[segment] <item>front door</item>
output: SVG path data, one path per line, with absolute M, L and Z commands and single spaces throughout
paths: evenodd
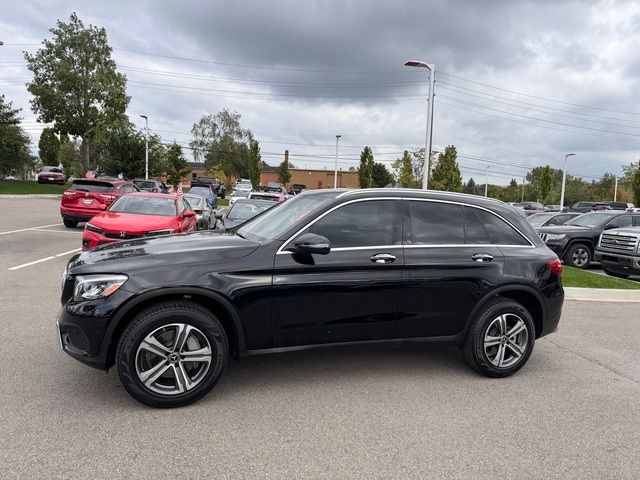
M 398 293 L 404 261 L 401 240 L 401 218 L 398 211 L 400 201 L 391 199 L 371 199 L 351 202 L 332 209 L 311 224 L 300 234 L 313 233 L 327 237 L 332 245 L 328 255 L 298 256 L 285 251 L 277 253 L 274 264 L 272 316 L 274 332 L 274 346 L 279 347 L 312 344 L 386 339 L 394 337 L 396 332 Z

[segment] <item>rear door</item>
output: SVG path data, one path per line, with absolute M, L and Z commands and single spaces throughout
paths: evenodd
M 311 344 L 386 339 L 396 336 L 398 298 L 403 266 L 403 249 L 401 243 L 401 218 L 398 210 L 401 201 L 394 199 L 367 199 L 342 204 L 320 217 L 299 234 L 313 233 L 327 237 L 331 244 L 330 254 L 301 257 L 283 251 L 276 254 L 274 266 L 272 312 L 275 347 Z
M 461 332 L 474 306 L 485 293 L 501 281 L 504 267 L 503 255 L 499 247 L 495 244 L 476 213 L 482 214 L 487 212 L 459 204 L 427 200 L 404 200 L 404 220 L 405 265 L 402 288 L 399 295 L 399 337 L 442 337 L 454 335 Z

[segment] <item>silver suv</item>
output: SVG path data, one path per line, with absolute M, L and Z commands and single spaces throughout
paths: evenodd
M 631 227 L 606 230 L 600 235 L 598 244 L 595 253 L 595 259 L 602 264 L 605 272 L 609 275 L 622 278 L 626 278 L 631 275 L 640 275 L 640 227 Z

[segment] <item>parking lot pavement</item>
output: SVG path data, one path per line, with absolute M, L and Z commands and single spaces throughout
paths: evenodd
M 0 269 L 0 386 L 0 477 L 11 479 L 58 478 L 124 479 L 139 478 L 448 478 L 565 479 L 640 478 L 640 362 L 637 349 L 640 344 L 640 304 L 566 302 L 559 332 L 537 342 L 529 363 L 516 376 L 499 380 L 483 378 L 468 370 L 456 349 L 411 343 L 310 350 L 233 360 L 215 389 L 199 403 L 183 409 L 155 410 L 136 403 L 123 391 L 113 370 L 107 374 L 80 364 L 61 352 L 53 323 L 59 307 L 59 279 L 68 257 L 61 257 L 17 270 Z M 43 236 L 32 232 L 31 247 L 44 254 L 76 245 L 80 238 L 54 233 Z M 0 237 L 1 264 L 12 264 L 6 257 L 25 254 L 6 250 L 6 235 Z

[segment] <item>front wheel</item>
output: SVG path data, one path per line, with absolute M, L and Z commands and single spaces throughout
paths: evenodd
M 485 376 L 497 378 L 510 376 L 521 368 L 527 361 L 533 350 L 535 339 L 535 330 L 533 320 L 529 312 L 520 304 L 512 300 L 498 297 L 490 302 L 480 310 L 469 330 L 461 349 L 466 362 L 474 369 Z
M 227 337 L 222 326 L 212 313 L 199 305 L 186 301 L 178 300 L 160 303 L 138 314 L 123 333 L 119 341 L 116 354 L 116 365 L 121 383 L 131 396 L 145 405 L 162 408 L 181 407 L 197 401 L 209 392 L 218 381 L 227 363 L 228 351 Z
M 569 266 L 581 269 L 587 269 L 591 262 L 592 253 L 591 250 L 587 245 L 581 244 L 575 244 L 570 247 L 565 256 L 564 259 L 565 264 Z

